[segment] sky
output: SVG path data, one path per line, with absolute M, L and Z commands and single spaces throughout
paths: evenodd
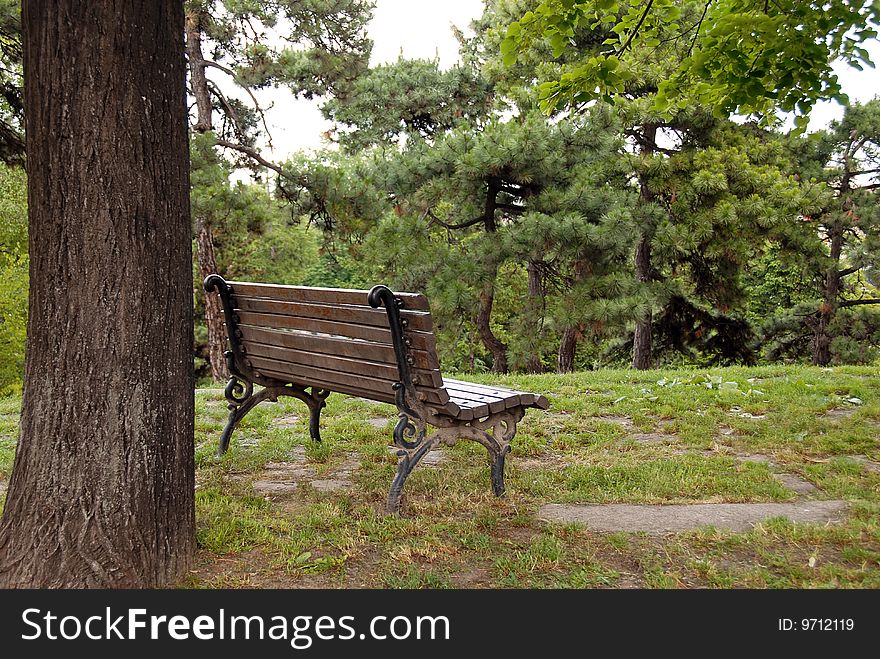
M 470 22 L 480 16 L 483 8 L 483 0 L 377 0 L 374 16 L 368 27 L 368 34 L 374 42 L 370 65 L 396 61 L 400 55 L 406 58 L 438 58 L 441 68 L 448 68 L 458 62 L 458 44 L 450 27 L 454 25 L 466 31 Z M 287 90 L 271 89 L 259 93 L 260 103 L 273 106 L 267 115 L 272 138 L 272 149 L 268 152 L 274 161 L 282 161 L 290 153 L 300 150 L 310 151 L 329 146 L 322 136 L 332 126 L 320 114 L 317 101 L 295 100 Z M 848 66 L 835 66 L 845 92 L 854 101 L 868 101 L 880 92 L 880 70 L 870 69 L 860 72 Z M 841 106 L 835 102 L 824 102 L 817 105 L 811 115 L 810 131 L 817 130 L 843 115 Z M 874 41 L 867 46 L 873 60 L 880 65 L 880 42 Z

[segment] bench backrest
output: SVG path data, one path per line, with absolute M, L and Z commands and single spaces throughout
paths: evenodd
M 289 286 L 231 281 L 227 283 L 237 339 L 247 365 L 257 376 L 304 386 L 313 386 L 387 402 L 395 402 L 392 385 L 401 380 L 386 308 L 372 308 L 368 301 L 368 291 L 361 290 Z M 412 293 L 394 293 L 399 305 L 410 375 L 420 398 L 429 405 L 442 408 L 451 399 L 443 386 L 429 306 L 425 296 Z

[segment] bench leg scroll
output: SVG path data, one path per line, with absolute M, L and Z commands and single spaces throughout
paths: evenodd
M 310 411 L 310 434 L 313 440 L 320 441 L 319 426 L 319 420 L 320 412 L 326 404 L 326 399 L 330 392 L 314 388 L 309 392 L 302 388 L 295 385 L 289 385 L 268 386 L 255 393 L 253 383 L 247 381 L 233 375 L 226 386 L 225 394 L 230 412 L 229 418 L 219 440 L 217 455 L 221 456 L 227 451 L 232 434 L 245 415 L 260 403 L 266 401 L 277 402 L 278 396 L 287 396 L 296 398 L 306 403 Z
M 441 444 L 454 445 L 461 439 L 468 439 L 482 444 L 488 450 L 493 491 L 496 496 L 501 496 L 505 493 L 504 476 L 505 457 L 511 450 L 511 442 L 515 435 L 517 423 L 521 420 L 525 412 L 524 408 L 516 408 L 492 415 L 488 418 L 464 423 L 443 417 L 431 416 L 430 424 L 442 426 L 430 434 L 426 434 L 424 421 L 402 414 L 394 433 L 395 443 L 399 459 L 397 473 L 392 483 L 385 511 L 391 513 L 399 512 L 402 490 L 408 476 L 423 457 Z

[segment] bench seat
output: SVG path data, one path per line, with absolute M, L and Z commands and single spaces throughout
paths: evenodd
M 442 377 L 428 299 L 418 293 L 393 293 L 381 284 L 368 291 L 228 281 L 215 274 L 205 279 L 205 291 L 219 293 L 230 347 L 225 356 L 231 376 L 225 391 L 231 415 L 220 438 L 218 454 L 224 454 L 237 423 L 255 406 L 264 400 L 276 401 L 278 396 L 294 396 L 307 404 L 310 411 L 310 436 L 320 442 L 319 416 L 331 391 L 397 405 L 400 417 L 393 434 L 399 460 L 397 475 L 392 484 L 387 505 L 389 512 L 398 512 L 404 481 L 421 458 L 441 443 L 452 444 L 463 438 L 479 442 L 489 450 L 493 489 L 498 496 L 504 493 L 503 468 L 517 425 L 528 408 L 548 409 L 550 403 L 543 395 Z

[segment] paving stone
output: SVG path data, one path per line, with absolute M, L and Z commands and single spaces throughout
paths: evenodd
M 832 420 L 835 420 L 848 418 L 855 414 L 857 408 L 832 408 L 821 415 L 821 418 Z
M 880 473 L 880 464 L 863 455 L 851 455 L 846 457 L 858 463 L 866 469 L 867 471 L 875 473 Z
M 738 453 L 733 457 L 739 462 L 754 462 L 768 465 L 769 466 L 775 466 L 775 464 L 769 456 L 761 454 Z
M 650 433 L 635 433 L 628 436 L 633 440 L 640 443 L 651 444 L 661 444 L 670 441 L 674 441 L 678 438 L 673 434 Z
M 297 481 L 293 480 L 258 480 L 253 483 L 253 489 L 257 494 L 266 495 L 273 495 L 286 494 L 295 491 L 298 485 Z
M 298 427 L 301 417 L 296 414 L 288 414 L 274 419 L 271 421 L 271 425 L 276 428 L 288 429 Z
M 802 501 L 794 503 L 738 503 L 716 504 L 664 505 L 599 504 L 578 505 L 572 504 L 546 504 L 539 509 L 538 517 L 545 521 L 585 524 L 593 530 L 607 532 L 646 532 L 652 534 L 660 534 L 695 529 L 706 526 L 713 526 L 739 532 L 747 531 L 761 521 L 776 517 L 784 517 L 794 522 L 824 523 L 838 521 L 843 518 L 848 504 L 843 501 Z
M 442 449 L 437 448 L 424 455 L 417 466 L 417 468 L 423 466 L 430 468 L 435 468 L 445 463 L 448 459 L 448 454 Z M 387 449 L 389 453 L 396 456 L 398 448 L 394 446 L 388 446 Z
M 0 481 L 0 495 L 5 494 L 8 488 L 8 484 L 4 481 Z
M 777 473 L 779 474 L 773 474 L 774 478 L 787 488 L 801 495 L 811 494 L 817 492 L 818 488 L 812 483 L 804 479 L 797 475 L 793 474 Z
M 628 417 L 620 415 L 610 415 L 606 416 L 602 416 L 592 417 L 600 421 L 617 424 L 622 426 L 626 429 L 630 429 L 634 428 L 633 420 Z
M 361 460 L 360 454 L 355 452 L 346 453 L 346 456 L 342 463 L 334 469 L 334 473 L 343 476 L 347 476 L 358 470 L 360 468 Z
M 352 481 L 345 479 L 321 479 L 311 481 L 310 483 L 312 487 L 321 492 L 327 493 L 345 490 L 352 488 L 354 484 Z
M 389 425 L 389 419 L 385 418 L 371 418 L 366 421 L 375 428 L 384 429 Z
M 285 480 L 309 478 L 313 477 L 315 473 L 314 469 L 310 466 L 296 463 L 270 463 L 265 471 L 261 474 L 265 479 L 281 481 Z

